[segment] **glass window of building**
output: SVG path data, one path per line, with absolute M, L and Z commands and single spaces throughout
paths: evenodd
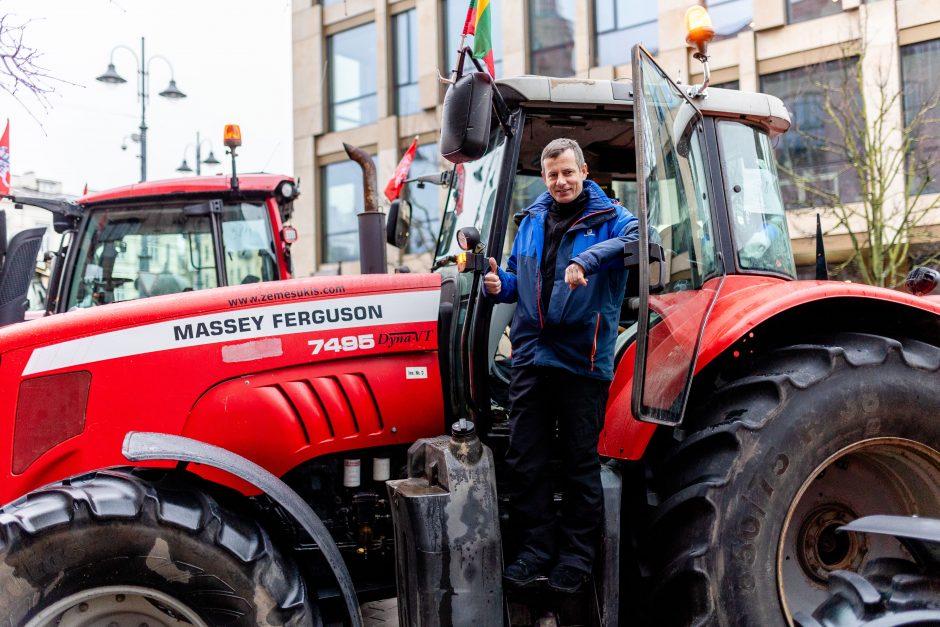
M 827 0 L 788 0 L 788 23 L 794 23 L 809 20 L 841 12 L 842 10 L 842 5 L 841 1 Z
M 595 65 L 601 66 L 608 65 L 628 64 L 631 60 L 631 51 L 634 44 L 641 43 L 649 51 L 655 53 L 658 49 L 658 2 L 633 2 L 629 0 L 595 0 L 594 7 L 595 33 Z
M 415 253 L 430 252 L 434 250 L 440 224 L 440 209 L 441 187 L 426 184 L 422 190 L 416 183 L 404 186 L 402 196 L 412 204 L 412 219 L 408 252 Z M 408 176 L 412 178 L 422 175 L 438 173 L 442 170 L 437 143 L 418 145 Z
M 846 139 L 827 115 L 824 105 L 827 98 L 836 111 L 852 111 L 849 115 L 857 116 L 861 103 L 857 89 L 851 89 L 857 59 L 853 58 L 793 69 L 763 76 L 761 80 L 761 91 L 783 99 L 792 118 L 792 127 L 776 142 L 776 155 L 781 172 L 780 184 L 786 208 L 811 207 L 823 204 L 822 197 L 835 195 L 845 202 L 860 200 L 860 187 L 857 175 L 846 155 Z
M 416 9 L 412 9 L 393 16 L 393 29 L 395 56 L 395 90 L 396 111 L 397 115 L 408 115 L 420 111 L 417 54 Z
M 359 259 L 358 223 L 357 214 L 363 210 L 362 171 L 359 165 L 352 161 L 347 160 L 321 167 L 321 193 L 320 230 L 321 260 L 325 263 L 354 260 Z
M 557 77 L 566 77 L 575 75 L 574 42 L 574 22 L 575 4 L 574 0 L 528 0 L 531 54 L 529 72 L 532 74 Z
M 469 0 L 442 0 L 443 12 L 445 16 L 445 30 L 443 38 L 443 43 L 445 52 L 444 57 L 446 68 L 442 68 L 441 74 L 447 76 L 456 66 L 458 48 L 468 12 Z M 491 21 L 492 26 L 491 39 L 493 44 L 494 64 L 497 77 L 502 77 L 503 52 L 502 39 L 502 10 L 503 0 L 491 0 L 488 6 L 492 12 Z M 468 36 L 463 45 L 472 47 L 473 36 Z
M 339 131 L 371 123 L 377 121 L 377 77 L 376 54 L 376 30 L 373 22 L 335 34 L 328 38 L 328 49 L 330 88 L 330 130 Z
M 752 0 L 707 0 L 707 6 L 716 34 L 716 40 L 733 36 L 742 31 L 751 28 L 753 13 Z
M 905 127 L 910 128 L 911 140 L 907 166 L 912 175 L 907 183 L 911 194 L 940 192 L 940 165 L 937 161 L 937 156 L 940 152 L 940 106 L 937 101 L 940 96 L 940 39 L 904 46 L 901 50 L 901 60 Z

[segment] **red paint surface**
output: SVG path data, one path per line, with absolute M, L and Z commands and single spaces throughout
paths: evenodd
M 734 275 L 727 277 L 708 320 L 694 372 L 699 371 L 756 326 L 780 313 L 811 302 L 834 298 L 857 298 L 893 303 L 940 315 L 940 299 L 918 297 L 891 290 L 858 284 L 816 281 L 788 281 L 766 277 Z M 635 354 L 635 345 L 631 345 L 620 360 L 610 390 L 604 429 L 599 440 L 599 453 L 610 457 L 634 460 L 641 458 L 656 427 L 652 424 L 640 422 L 633 418 L 631 403 Z M 697 334 L 701 317 L 696 315 L 695 308 L 670 307 L 668 331 L 672 342 L 664 341 L 649 356 L 647 371 L 663 370 L 677 384 L 679 374 L 669 361 L 676 355 L 683 356 L 685 365 Z M 659 299 L 664 306 L 692 296 L 683 297 L 675 294 L 675 301 Z

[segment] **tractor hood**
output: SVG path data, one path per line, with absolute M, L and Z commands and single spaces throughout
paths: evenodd
M 441 277 L 430 274 L 312 277 L 155 297 L 66 313 L 0 329 L 0 429 L 13 436 L 0 438 L 0 459 L 11 460 L 8 468 L 0 468 L 0 501 L 4 502 L 35 487 L 97 467 L 126 463 L 119 452 L 127 431 L 151 431 L 191 437 L 235 451 L 280 475 L 316 455 L 368 447 L 405 444 L 441 432 L 443 409 L 437 351 Z

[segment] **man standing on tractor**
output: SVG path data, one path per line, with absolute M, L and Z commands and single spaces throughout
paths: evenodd
M 623 264 L 624 244 L 638 239 L 638 221 L 625 208 L 612 202 L 595 182 L 587 180 L 588 168 L 579 144 L 572 139 L 560 138 L 549 143 L 541 154 L 542 178 L 548 189 L 525 212 L 504 272 L 491 257 L 490 270 L 484 277 L 484 291 L 500 302 L 518 302 L 511 328 L 513 354 L 510 399 L 511 436 L 506 458 L 510 473 L 510 506 L 515 528 L 522 530 L 517 558 L 504 570 L 504 579 L 510 586 L 526 587 L 547 571 L 549 588 L 562 593 L 577 593 L 591 572 L 603 510 L 598 444 L 610 381 L 613 376 L 614 346 L 627 277 Z M 549 466 L 557 421 L 565 470 L 562 514 L 556 523 Z

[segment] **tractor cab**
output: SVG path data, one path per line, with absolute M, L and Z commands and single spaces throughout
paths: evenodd
M 641 46 L 633 50 L 633 81 L 606 81 L 525 76 L 494 81 L 480 71 L 458 76 L 445 101 L 441 145 L 443 155 L 457 164 L 450 188 L 435 258 L 460 323 L 441 342 L 452 341 L 448 367 L 452 372 L 451 409 L 456 413 L 462 399 L 484 425 L 505 417 L 505 399 L 512 356 L 508 334 L 515 304 L 496 304 L 479 294 L 485 263 L 456 263 L 461 256 L 493 257 L 504 267 L 524 211 L 546 189 L 540 176 L 542 148 L 553 139 L 565 137 L 577 140 L 585 155 L 590 179 L 641 220 L 641 242 L 624 257 L 632 269 L 621 313 L 617 358 L 621 364 L 628 352 L 642 376 L 634 377 L 633 415 L 647 421 L 674 424 L 680 421 L 697 353 L 697 342 L 726 276 L 754 274 L 784 281 L 797 278 L 774 162 L 772 140 L 790 126 L 784 104 L 774 96 L 712 88 L 677 87 Z M 462 251 L 457 235 L 469 227 L 479 233 L 478 249 Z M 646 369 L 647 358 L 663 359 L 663 367 Z
M 285 279 L 291 276 L 290 244 L 297 238 L 294 228 L 286 225 L 292 215 L 292 203 L 299 193 L 296 183 L 288 177 L 264 174 L 238 175 L 238 187 L 233 187 L 228 178 L 215 176 L 197 177 L 141 183 L 87 195 L 73 202 L 12 196 L 14 203 L 40 206 L 53 212 L 55 230 L 63 235 L 59 250 L 54 255 L 45 313 L 57 313 L 136 299 L 224 286 Z

